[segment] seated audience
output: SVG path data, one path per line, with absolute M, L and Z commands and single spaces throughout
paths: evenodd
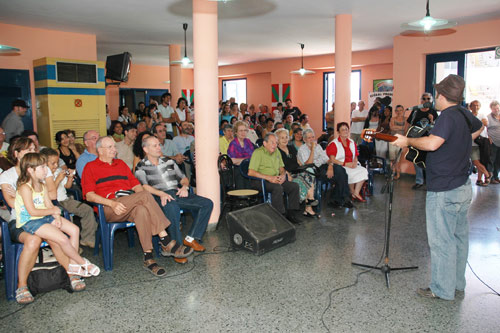
M 304 144 L 303 137 L 303 132 L 302 128 L 298 127 L 301 125 L 296 124 L 298 125 L 297 127 L 293 129 L 292 141 L 291 143 L 295 148 L 298 151 L 303 144 Z
M 194 130 L 194 126 L 190 122 L 184 121 L 180 123 L 181 131 L 178 135 L 173 138 L 173 141 L 176 146 L 179 153 L 183 154 L 188 150 L 191 144 L 194 140 L 194 136 L 192 135 Z
M 134 156 L 133 163 L 131 170 L 135 172 L 137 164 L 144 158 L 144 152 L 142 148 L 143 143 L 146 138 L 151 136 L 153 135 L 149 132 L 144 132 L 139 134 L 134 142 L 133 147 L 132 146 Z M 160 124 L 157 125 L 164 129 L 166 125 Z
M 122 123 L 123 127 L 124 126 L 128 124 L 134 124 L 135 122 L 134 116 L 129 113 L 129 110 L 127 106 L 120 106 L 119 109 L 119 114 L 118 121 Z
M 132 170 L 133 166 L 134 155 L 132 147 L 134 143 L 137 136 L 137 130 L 134 125 L 130 124 L 124 125 L 124 140 L 116 143 L 117 154 L 117 158 L 125 162 Z
M 178 99 L 177 106 L 175 111 L 177 114 L 180 122 L 185 121 L 192 122 L 191 116 L 188 108 L 187 101 L 185 98 L 181 97 Z
M 99 138 L 98 132 L 94 130 L 90 130 L 85 132 L 83 136 L 83 141 L 86 148 L 84 152 L 81 154 L 76 163 L 76 170 L 81 180 L 83 174 L 83 170 L 86 164 L 96 159 L 97 155 L 96 143 Z
M 265 180 L 265 185 L 266 189 L 271 195 L 271 205 L 282 214 L 291 222 L 296 224 L 301 222 L 294 216 L 300 207 L 300 194 L 299 185 L 294 182 L 288 181 L 281 154 L 277 149 L 277 139 L 275 134 L 271 132 L 266 135 L 262 147 L 256 149 L 252 155 L 249 166 L 248 175 L 252 177 L 260 178 Z M 262 186 L 261 180 L 251 180 L 251 186 L 255 189 L 262 191 Z M 284 199 L 284 192 L 288 197 L 288 209 L 285 208 Z
M 343 167 L 332 163 L 323 149 L 317 144 L 313 130 L 308 129 L 304 131 L 304 139 L 305 143 L 298 149 L 298 159 L 303 164 L 309 164 L 314 163 L 319 169 L 319 173 L 317 176 L 320 180 L 330 182 L 334 185 L 331 198 L 333 202 L 332 205 L 336 207 L 340 206 L 348 208 L 352 208 L 351 195 L 348 184 L 346 171 Z
M 233 128 L 235 134 L 235 138 L 231 141 L 228 147 L 227 153 L 229 157 L 231 157 L 233 164 L 235 167 L 234 173 L 235 177 L 236 188 L 240 189 L 244 188 L 248 188 L 250 184 L 247 179 L 242 176 L 239 170 L 239 166 L 244 159 L 249 159 L 254 151 L 254 146 L 250 140 L 246 137 L 248 132 L 247 124 L 242 121 L 238 121 Z
M 166 129 L 164 124 L 158 123 L 153 128 L 153 133 L 155 137 L 157 137 L 160 142 L 161 147 L 163 156 L 170 158 L 175 160 L 177 164 L 181 165 L 188 158 L 182 154 L 177 150 L 177 146 L 174 144 L 173 140 L 167 138 L 166 136 L 167 134 Z M 141 147 L 140 149 L 142 149 L 142 145 Z M 139 147 L 136 148 L 139 149 Z
M 223 131 L 224 135 L 219 137 L 219 145 L 220 153 L 223 154 L 227 154 L 227 151 L 230 143 L 234 138 L 233 133 L 233 129 L 231 125 L 225 125 L 223 129 Z
M 183 244 L 198 252 L 202 252 L 206 250 L 199 242 L 202 238 L 205 232 L 213 208 L 213 204 L 211 200 L 189 192 L 189 180 L 182 172 L 174 161 L 168 158 L 162 157 L 160 144 L 158 139 L 154 137 L 148 137 L 143 143 L 143 147 L 146 157 L 137 165 L 136 176 L 143 185 L 145 190 L 153 194 L 155 199 L 163 210 L 165 214 L 172 224 L 169 233 L 179 246 Z M 180 215 L 180 209 L 187 210 L 191 212 L 193 216 L 193 223 L 186 237 L 182 241 L 182 234 L 179 229 Z M 187 250 L 183 254 L 190 254 Z
M 0 153 L 5 152 L 6 152 L 9 146 L 9 145 L 5 140 L 6 138 L 6 134 L 3 128 L 0 127 Z
M 310 129 L 311 129 L 311 127 L 309 123 L 309 118 L 307 114 L 302 114 L 299 118 L 301 128 L 303 129 L 301 130 Z
M 35 152 L 35 147 L 34 142 L 29 138 L 23 137 L 19 137 L 14 140 L 12 140 L 8 151 L 9 159 L 16 165 L 0 174 L 0 185 L 4 199 L 11 210 L 11 218 L 9 224 L 9 230 L 12 241 L 24 244 L 18 263 L 18 277 L 16 295 L 16 301 L 21 304 L 28 304 L 35 300 L 27 288 L 27 284 L 28 276 L 34 266 L 39 251 L 42 238 L 16 227 L 16 219 L 15 202 L 17 186 L 17 181 L 20 174 L 20 160 L 28 153 Z M 56 243 L 49 240 L 47 241 L 59 263 L 67 270 L 69 269 L 69 259 L 63 252 L 60 246 Z M 70 278 L 71 286 L 74 291 L 81 291 L 85 289 L 86 285 L 79 275 L 73 274 L 68 274 Z M 45 180 L 50 199 L 56 199 L 55 185 L 53 181 L 51 171 Z
M 81 154 L 84 152 L 85 148 L 82 144 L 76 142 L 76 133 L 75 131 L 70 129 L 66 129 L 65 131 L 68 136 L 70 142 L 69 145 L 70 149 L 75 150 L 80 154 Z
M 342 122 L 337 125 L 337 131 L 339 135 L 337 138 L 331 141 L 326 150 L 327 155 L 330 157 L 330 162 L 332 162 L 336 165 L 343 166 L 347 175 L 349 187 L 352 194 L 352 199 L 361 202 L 367 202 L 360 194 L 360 191 L 364 183 L 368 178 L 368 173 L 366 169 L 359 164 L 357 158 L 358 154 L 357 147 L 353 140 L 349 139 L 350 134 L 348 125 L 346 122 Z
M 44 183 L 47 173 L 47 167 L 45 158 L 39 153 L 28 153 L 21 159 L 19 177 L 17 183 L 17 189 L 15 202 L 16 220 L 16 227 L 35 235 L 45 240 L 50 240 L 60 246 L 64 254 L 70 258 L 67 272 L 85 277 L 98 276 L 101 270 L 98 267 L 79 255 L 79 228 L 61 216 L 61 211 L 59 207 L 54 207 L 49 196 L 47 189 Z
M 145 121 L 143 120 L 141 120 L 137 122 L 137 133 L 141 133 L 147 131 L 148 131 L 147 125 Z
M 74 146 L 70 148 L 70 139 L 65 131 L 58 131 L 55 136 L 55 140 L 58 145 L 58 150 L 61 158 L 69 169 L 76 169 L 76 162 L 80 155 Z
M 110 128 L 110 133 L 115 141 L 115 142 L 119 142 L 123 140 L 124 138 L 123 130 L 123 126 L 121 122 L 117 121 L 112 121 Z
M 80 245 L 94 248 L 95 244 L 95 233 L 97 229 L 97 223 L 95 219 L 93 209 L 88 205 L 73 199 L 68 196 L 66 190 L 72 187 L 75 174 L 75 169 L 63 170 L 58 166 L 59 156 L 57 151 L 51 148 L 43 148 L 41 153 L 47 161 L 47 166 L 52 173 L 54 182 L 57 189 L 57 201 L 62 207 L 70 213 L 81 218 L 80 219 L 82 228 L 80 236 L 81 236 Z
M 322 142 L 330 142 L 333 138 L 334 132 L 334 128 L 330 127 L 328 127 L 326 133 L 323 133 L 319 138 L 318 136 L 317 143 L 319 144 Z
M 131 171 L 123 161 L 116 159 L 116 148 L 113 138 L 108 136 L 99 138 L 96 144 L 99 157 L 85 166 L 82 179 L 82 190 L 87 201 L 102 204 L 104 208 L 105 217 L 108 222 L 118 222 L 129 221 L 134 222 L 139 236 L 139 240 L 143 250 L 144 259 L 143 268 L 158 277 L 166 275 L 166 270 L 160 266 L 154 261 L 152 237 L 156 235 L 160 236 L 160 243 L 162 250 L 162 254 L 167 253 L 174 256 L 178 256 L 170 252 L 175 245 L 175 241 L 167 234 L 166 229 L 170 224 L 150 193 L 144 190 L 141 184 L 133 175 Z M 132 194 L 120 196 L 121 193 L 132 190 Z
M 314 217 L 317 215 L 311 207 L 317 205 L 318 201 L 314 199 L 314 187 L 315 181 L 314 170 L 306 171 L 307 170 L 297 171 L 301 164 L 300 164 L 297 157 L 297 151 L 294 146 L 288 144 L 289 139 L 288 130 L 283 128 L 277 130 L 275 133 L 278 139 L 278 148 L 281 154 L 285 169 L 288 175 L 288 179 L 291 180 L 299 185 L 300 202 L 306 202 L 305 209 L 303 215 L 309 217 Z

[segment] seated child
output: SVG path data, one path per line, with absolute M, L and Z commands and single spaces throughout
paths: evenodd
M 55 184 L 57 189 L 57 200 L 62 207 L 70 213 L 81 218 L 81 223 L 82 227 L 80 245 L 94 248 L 95 244 L 95 233 L 97 229 L 97 222 L 96 222 L 93 210 L 90 206 L 86 204 L 68 197 L 66 190 L 72 187 L 75 174 L 75 170 L 63 170 L 58 166 L 59 156 L 57 151 L 51 148 L 44 148 L 40 153 L 46 157 L 47 165 L 53 175 Z

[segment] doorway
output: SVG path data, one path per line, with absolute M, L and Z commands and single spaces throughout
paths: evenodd
M 25 129 L 33 129 L 33 115 L 31 103 L 31 95 L 29 75 L 29 70 L 5 69 L 0 69 L 0 125 L 4 119 L 12 110 L 12 102 L 17 99 L 22 99 L 27 103 L 28 107 L 26 114 L 22 119 Z

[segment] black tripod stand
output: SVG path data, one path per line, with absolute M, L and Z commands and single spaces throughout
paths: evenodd
M 385 276 L 387 288 L 391 287 L 390 286 L 390 282 L 389 275 L 391 271 L 402 270 L 418 269 L 418 266 L 405 267 L 391 268 L 389 265 L 390 234 L 391 226 L 392 207 L 394 188 L 394 171 L 390 165 L 389 169 L 386 175 L 386 183 L 383 188 L 381 192 L 383 193 L 388 189 L 389 198 L 388 203 L 386 207 L 387 215 L 387 220 L 385 226 L 384 263 L 381 267 L 375 266 L 357 263 L 352 262 L 352 265 L 368 268 L 380 270 Z M 402 149 L 400 149 L 397 155 L 396 161 L 399 160 L 401 153 Z

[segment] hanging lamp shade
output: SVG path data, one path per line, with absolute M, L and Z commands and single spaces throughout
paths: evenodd
M 456 26 L 458 22 L 452 21 L 447 21 L 449 20 L 435 18 L 430 15 L 429 0 L 427 0 L 426 7 L 426 16 L 419 20 L 407 23 L 402 24 L 401 28 L 412 31 L 421 32 L 425 34 L 436 35 L 443 35 L 441 34 L 432 34 L 433 31 L 443 30 L 447 29 L 448 30 L 452 30 L 451 34 L 456 31 L 448 28 Z M 407 33 L 406 35 L 412 35 Z
M 12 46 L 1 44 L 0 45 L 0 53 L 17 53 L 21 51 L 20 49 Z
M 299 44 L 301 48 L 301 68 L 297 70 L 292 71 L 289 73 L 294 74 L 300 75 L 302 76 L 311 74 L 315 74 L 315 72 L 304 68 L 304 58 L 303 53 L 304 45 L 303 43 L 299 43 Z
M 186 33 L 188 26 L 188 24 L 187 23 L 183 23 L 184 37 L 184 56 L 182 59 L 173 61 L 170 61 L 170 64 L 179 64 L 185 67 L 193 63 L 189 57 L 187 55 L 187 50 Z

